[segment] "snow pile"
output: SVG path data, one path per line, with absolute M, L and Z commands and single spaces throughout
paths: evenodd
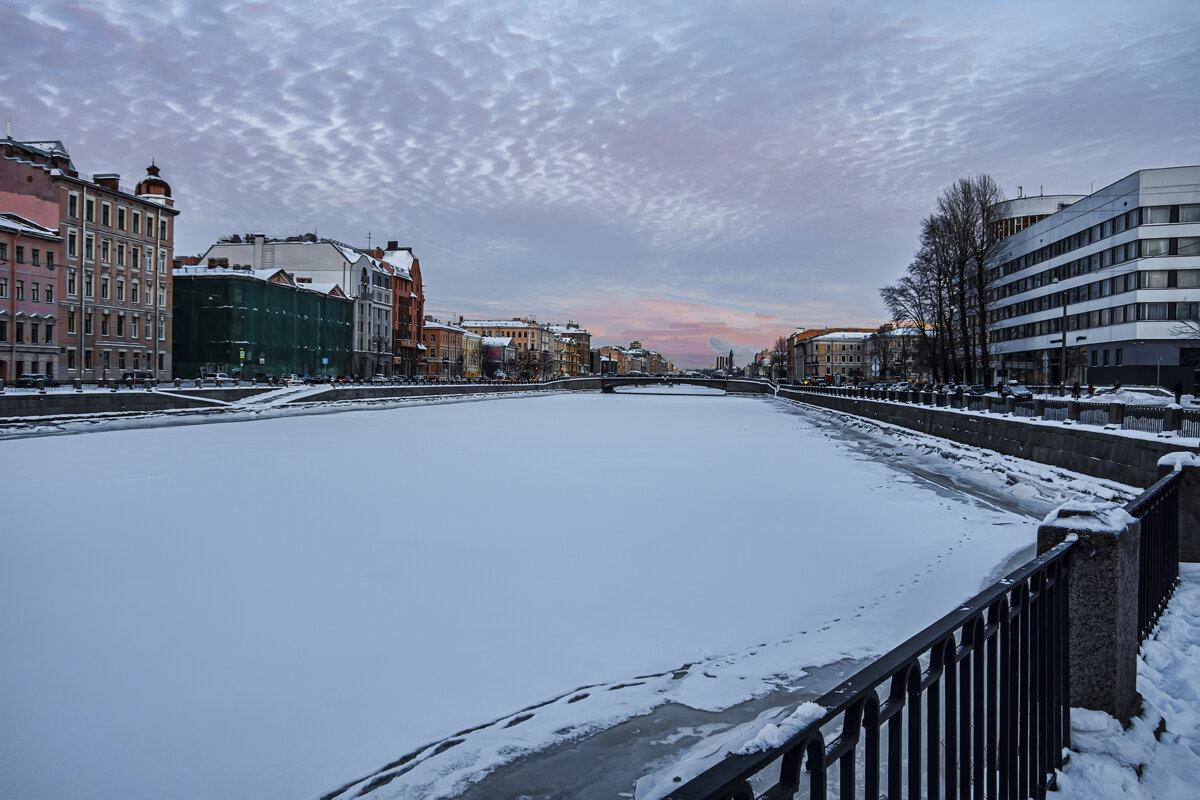
M 1144 699 L 1144 711 L 1125 731 L 1117 720 L 1100 711 L 1071 709 L 1071 753 L 1058 778 L 1060 800 L 1174 800 L 1198 796 L 1200 784 L 1200 624 L 1200 564 L 1181 564 L 1181 582 L 1152 638 L 1143 645 L 1138 664 L 1138 689 Z
M 1042 521 L 1042 525 L 1053 525 L 1063 528 L 1101 532 L 1116 532 L 1124 529 L 1137 520 L 1125 510 L 1123 505 L 1101 501 L 1084 501 L 1074 500 L 1063 504 L 1048 514 Z
M 754 737 L 734 753 L 738 755 L 747 755 L 780 747 L 796 734 L 809 725 L 820 720 L 826 713 L 824 707 L 812 702 L 805 702 L 781 722 L 764 726 Z

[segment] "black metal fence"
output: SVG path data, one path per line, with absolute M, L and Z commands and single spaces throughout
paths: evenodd
M 827 798 L 832 770 L 842 798 L 947 798 L 1044 798 L 1069 740 L 1068 583 L 1072 542 L 1065 542 L 1017 570 L 840 685 L 817 701 L 827 713 L 776 748 L 756 754 L 732 755 L 668 795 L 669 800 L 741 800 L 790 798 L 803 791 L 812 800 Z M 807 771 L 807 787 L 801 790 L 802 769 Z
M 1144 641 L 1152 631 L 1173 592 L 1179 578 L 1179 525 L 1178 520 L 1180 471 L 1175 471 L 1165 476 L 1128 504 L 1125 510 L 1140 521 L 1138 622 L 1139 640 Z

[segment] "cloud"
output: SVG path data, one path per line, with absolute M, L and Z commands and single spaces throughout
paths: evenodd
M 221 234 L 254 230 L 282 236 L 311 230 L 353 244 L 397 238 L 416 248 L 434 307 L 571 316 L 608 332 L 670 330 L 635 314 L 678 312 L 682 307 L 642 305 L 647 298 L 696 303 L 736 332 L 747 310 L 779 319 L 781 327 L 866 324 L 881 319 L 877 289 L 901 274 L 938 191 L 962 175 L 990 172 L 1014 195 L 1018 184 L 1066 193 L 1104 185 L 1142 167 L 1200 163 L 1195 44 L 1200 4 L 1098 1 L 1087 12 L 1026 2 L 973 6 L 753 0 L 726 8 L 720 4 L 614 0 L 512 3 L 423 0 L 402 4 L 358 0 L 107 2 L 0 3 L 6 46 L 0 50 L 0 102 L 12 115 L 17 138 L 63 139 L 84 172 L 119 171 L 132 183 L 153 157 L 174 189 L 180 210 L 176 249 L 197 254 Z M 754 340 L 714 329 L 710 334 L 734 341 Z M 704 336 L 686 352 L 705 355 Z
M 707 344 L 715 354 L 724 356 L 732 352 L 734 359 L 734 365 L 745 366 L 748 362 L 753 361 L 754 357 L 762 348 L 730 342 L 717 337 L 710 337 Z

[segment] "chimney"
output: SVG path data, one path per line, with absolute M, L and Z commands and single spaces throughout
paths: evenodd
M 93 175 L 93 182 L 102 187 L 114 191 L 119 191 L 119 174 L 115 173 L 98 173 Z
M 387 250 L 392 251 L 399 249 L 397 240 L 389 240 L 387 243 Z
M 261 234 L 255 234 L 253 238 L 253 246 L 251 266 L 256 269 L 261 268 L 263 264 L 263 253 L 265 241 L 265 236 Z

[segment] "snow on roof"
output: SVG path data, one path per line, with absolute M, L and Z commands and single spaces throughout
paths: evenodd
M 518 320 L 464 320 L 462 324 L 465 327 L 485 327 L 508 328 L 515 328 L 538 327 L 535 323 L 530 323 Z
M 815 337 L 814 340 L 829 340 L 860 341 L 871 337 L 876 332 L 843 331 L 838 332 L 832 332 Z
M 426 330 L 435 329 L 448 330 L 463 333 L 467 332 L 465 329 L 456 325 L 439 321 L 434 321 L 428 320 L 424 322 L 423 326 Z
M 290 285 L 296 288 L 321 294 L 344 297 L 345 293 L 337 283 L 324 283 L 318 284 L 303 282 L 296 282 L 294 274 L 281 267 L 252 270 L 247 268 L 195 265 L 177 267 L 171 270 L 174 277 L 201 277 L 234 276 L 269 283 L 273 277 L 281 272 L 288 276 L 288 283 L 279 285 Z
M 487 336 L 482 339 L 484 346 L 501 347 L 510 346 L 513 341 L 512 337 L 499 337 Z
M 0 229 L 16 234 L 25 235 L 56 241 L 61 241 L 61 237 L 57 235 L 57 228 L 49 228 L 13 212 L 0 212 Z

